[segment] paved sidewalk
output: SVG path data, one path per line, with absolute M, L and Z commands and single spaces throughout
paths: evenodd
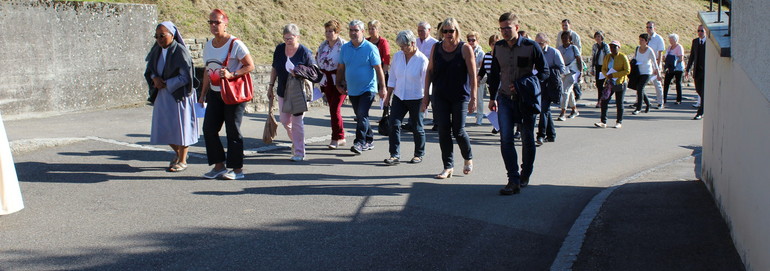
M 698 157 L 692 157 L 659 169 L 621 186 L 611 194 L 592 223 L 587 233 L 584 245 L 573 268 L 575 270 L 745 270 L 743 264 L 732 242 L 728 228 L 710 193 L 698 178 L 700 169 Z

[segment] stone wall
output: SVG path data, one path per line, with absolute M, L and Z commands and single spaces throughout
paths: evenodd
M 42 113 L 55 114 L 63 112 L 108 108 L 140 103 L 147 99 L 147 87 L 142 75 L 146 65 L 144 59 L 152 44 L 157 15 L 156 5 L 14 0 L 2 0 L 0 4 L 0 71 L 4 80 L 0 87 L 0 110 L 4 117 L 24 117 Z

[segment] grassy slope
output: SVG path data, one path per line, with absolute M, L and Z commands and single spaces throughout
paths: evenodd
M 583 55 L 589 55 L 593 42 L 590 38 L 596 30 L 603 30 L 608 40 L 621 40 L 624 52 L 631 52 L 636 45 L 638 35 L 644 32 L 645 21 L 652 20 L 657 22 L 658 33 L 665 37 L 668 33 L 677 33 L 686 41 L 695 36 L 695 27 L 698 23 L 697 12 L 707 9 L 708 2 L 697 0 L 532 0 L 524 1 L 464 0 L 441 1 L 393 0 L 389 1 L 375 0 L 162 0 L 157 2 L 160 10 L 159 20 L 171 20 L 180 26 L 186 37 L 210 37 L 206 23 L 208 13 L 214 8 L 224 9 L 231 19 L 229 31 L 245 41 L 257 63 L 265 64 L 271 62 L 273 47 L 282 42 L 281 28 L 288 23 L 295 23 L 300 26 L 303 36 L 301 42 L 314 51 L 323 39 L 323 23 L 331 19 L 337 19 L 345 23 L 353 19 L 359 19 L 366 22 L 375 18 L 382 23 L 381 32 L 388 40 L 393 41 L 397 32 L 404 29 L 411 29 L 416 32 L 416 23 L 425 19 L 434 26 L 445 17 L 455 17 L 460 22 L 463 35 L 471 30 L 479 32 L 483 38 L 497 33 L 497 19 L 502 12 L 511 11 L 519 15 L 522 29 L 531 33 L 544 32 L 550 35 L 553 43 L 555 34 L 560 30 L 560 20 L 570 18 L 573 28 L 583 39 Z M 391 41 L 391 50 L 397 50 L 395 43 Z M 682 42 L 688 48 L 689 42 Z

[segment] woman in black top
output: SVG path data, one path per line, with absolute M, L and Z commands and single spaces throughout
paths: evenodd
M 441 179 L 450 178 L 453 173 L 453 157 L 452 134 L 456 139 L 462 155 L 465 160 L 463 174 L 470 174 L 473 167 L 470 140 L 464 128 L 467 114 L 475 112 L 476 106 L 477 84 L 476 79 L 468 82 L 468 78 L 476 78 L 476 65 L 473 50 L 469 45 L 459 40 L 460 34 L 459 23 L 453 18 L 447 18 L 439 29 L 444 39 L 435 45 L 432 50 L 426 76 L 425 88 L 426 92 L 433 83 L 434 106 L 434 118 L 439 131 L 439 141 L 444 167 L 443 171 L 434 178 Z M 424 112 L 430 102 L 428 93 L 424 94 L 422 110 Z M 465 87 L 467 81 L 469 84 L 469 89 Z

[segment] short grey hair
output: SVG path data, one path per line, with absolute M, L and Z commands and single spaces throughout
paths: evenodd
M 424 27 L 426 29 L 431 29 L 431 24 L 426 21 L 422 21 L 420 22 L 419 22 L 417 26 L 420 27 Z
M 411 30 L 403 30 L 398 33 L 396 39 L 396 43 L 400 46 L 407 46 L 413 44 L 411 43 L 416 43 L 416 37 L 414 34 Z
M 359 20 L 354 20 L 349 23 L 349 27 L 357 26 L 359 30 L 363 30 L 366 29 L 366 28 L 363 22 Z
M 673 33 L 671 34 L 667 37 L 672 38 L 675 40 L 673 41 L 679 42 L 679 35 L 675 33 Z
M 294 36 L 300 36 L 300 32 L 299 27 L 295 24 L 288 24 L 283 27 L 283 34 L 290 34 Z
M 549 36 L 545 33 L 543 32 L 541 32 L 536 34 L 536 39 L 539 38 L 540 38 L 546 43 L 550 44 L 550 40 Z

